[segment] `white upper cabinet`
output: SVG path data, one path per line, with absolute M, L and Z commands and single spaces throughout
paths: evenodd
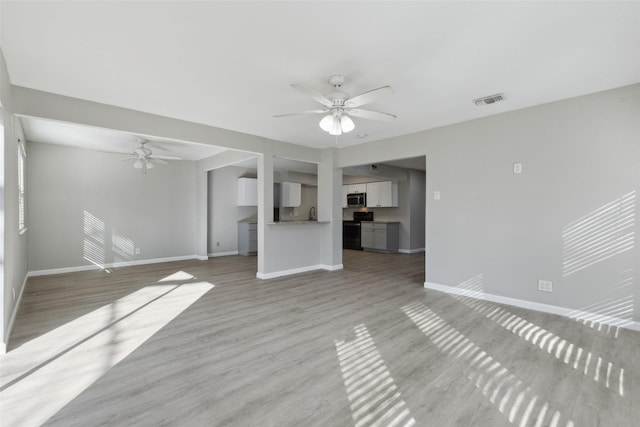
M 299 207 L 301 204 L 301 183 L 286 182 L 282 182 L 280 192 L 280 207 Z
M 367 189 L 367 184 L 365 183 L 362 183 L 358 184 L 349 184 L 348 187 L 348 192 L 349 194 L 354 193 L 366 193 Z
M 237 187 L 237 206 L 257 206 L 257 179 L 251 178 L 242 177 L 238 178 Z
M 367 203 L 367 207 L 398 207 L 397 185 L 391 181 L 384 181 L 382 182 L 366 183 Z
M 342 188 L 342 206 L 343 208 L 347 208 L 348 206 L 347 200 L 347 196 L 349 193 L 349 186 L 347 185 L 343 185 Z

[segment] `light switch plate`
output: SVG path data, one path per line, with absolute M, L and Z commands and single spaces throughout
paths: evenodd
M 440 191 L 434 191 L 434 198 L 435 200 L 439 200 L 440 198 Z
M 522 172 L 522 163 L 514 163 L 513 166 L 513 173 L 516 174 L 521 174 Z

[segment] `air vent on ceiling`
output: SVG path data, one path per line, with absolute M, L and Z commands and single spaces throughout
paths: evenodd
M 478 106 L 494 104 L 494 103 L 499 102 L 505 100 L 505 98 L 504 94 L 500 93 L 501 94 L 497 94 L 480 98 L 473 100 L 474 104 Z

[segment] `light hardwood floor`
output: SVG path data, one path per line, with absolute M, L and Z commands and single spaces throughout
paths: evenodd
M 330 272 L 320 271 L 264 281 L 255 278 L 256 257 L 229 257 L 30 278 L 7 354 L 0 357 L 0 418 L 3 426 L 33 425 L 70 426 L 118 425 L 235 426 L 503 426 L 640 426 L 640 333 L 599 327 L 556 316 L 423 289 L 424 255 L 384 254 L 344 251 L 344 271 Z

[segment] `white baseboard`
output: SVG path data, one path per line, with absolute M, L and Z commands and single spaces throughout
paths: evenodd
M 418 253 L 421 252 L 425 252 L 425 248 L 418 248 L 414 249 L 398 249 L 398 252 L 408 254 Z
M 344 268 L 343 264 L 331 265 L 327 265 L 323 264 L 322 263 L 321 268 L 328 271 L 334 271 L 341 270 Z
M 628 329 L 640 331 L 640 322 L 617 318 L 610 316 L 563 307 L 496 295 L 487 293 L 458 288 L 430 282 L 425 282 L 423 287 L 452 294 L 484 300 L 497 303 L 509 305 L 532 310 L 554 314 L 577 320 L 584 319 L 588 319 L 595 322 L 622 327 Z
M 7 327 L 4 332 L 5 332 L 4 341 L 0 345 L 0 354 L 5 354 L 7 349 L 6 345 L 8 342 L 12 332 L 17 314 L 18 310 L 19 309 L 29 275 L 26 273 L 20 290 L 15 302 L 13 306 L 13 311 L 9 320 Z
M 286 270 L 279 271 L 270 273 L 263 273 L 257 272 L 256 277 L 260 279 L 268 279 L 285 276 L 316 270 L 321 270 L 334 271 L 343 269 L 343 264 L 331 265 L 319 264 L 315 265 L 302 267 Z
M 210 253 L 207 255 L 210 257 L 216 257 L 229 256 L 238 255 L 238 251 L 230 251 L 226 252 Z
M 61 274 L 75 272 L 94 270 L 100 270 L 108 268 L 116 268 L 129 266 L 151 264 L 176 261 L 188 260 L 192 259 L 207 260 L 208 256 L 189 255 L 181 256 L 161 258 L 139 260 L 111 263 L 101 266 L 92 264 L 92 265 L 77 266 L 33 271 L 27 272 L 27 277 L 33 277 L 47 275 Z

